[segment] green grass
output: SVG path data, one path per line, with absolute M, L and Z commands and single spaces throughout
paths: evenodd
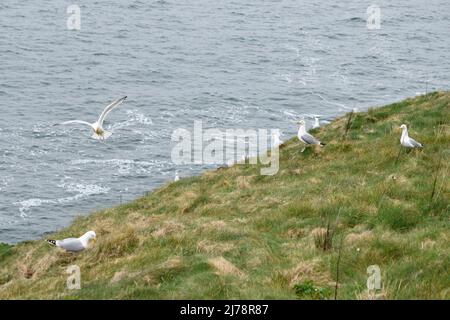
M 338 299 L 367 299 L 367 266 L 379 265 L 382 276 L 382 289 L 377 293 L 380 299 L 448 299 L 450 283 L 449 217 L 450 191 L 449 166 L 449 146 L 450 92 L 436 92 L 431 94 L 354 114 L 344 135 L 348 120 L 348 114 L 313 132 L 328 144 L 322 149 L 309 148 L 301 154 L 302 146 L 296 138 L 289 140 L 280 152 L 280 170 L 275 176 L 260 176 L 260 166 L 240 165 L 206 172 L 201 176 L 188 178 L 169 184 L 133 202 L 76 219 L 71 226 L 50 236 L 56 238 L 77 236 L 88 230 L 96 230 L 99 239 L 91 248 L 77 255 L 68 255 L 42 241 L 23 242 L 13 247 L 0 244 L 0 299 L 286 299 L 333 299 L 339 260 Z M 398 159 L 400 132 L 398 128 L 402 123 L 407 123 L 411 135 L 424 144 L 424 149 L 406 153 L 403 149 Z M 67 267 L 74 264 L 81 268 L 81 290 L 66 290 Z
M 331 295 L 331 289 L 329 288 L 316 287 L 311 280 L 306 280 L 305 282 L 299 283 L 294 286 L 294 289 L 298 297 L 302 299 L 308 299 L 323 300 L 329 298 Z

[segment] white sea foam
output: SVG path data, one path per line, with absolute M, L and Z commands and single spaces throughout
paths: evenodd
M 29 212 L 33 207 L 37 207 L 48 204 L 64 204 L 76 201 L 89 196 L 94 195 L 104 194 L 109 192 L 110 188 L 91 184 L 71 183 L 63 183 L 58 185 L 58 187 L 62 188 L 71 193 L 76 193 L 75 195 L 56 199 L 49 199 L 33 198 L 14 203 L 14 205 L 19 205 L 20 218 L 26 218 L 29 216 L 27 212 Z
M 70 197 L 63 198 L 59 199 L 59 203 L 68 202 L 73 199 L 73 200 L 78 199 L 82 197 L 99 194 L 103 194 L 107 193 L 110 189 L 110 188 L 92 184 L 72 183 L 62 183 L 57 186 L 65 189 L 69 192 L 73 192 L 78 194 L 77 195 Z
M 35 198 L 31 198 L 33 199 L 28 199 L 23 201 L 14 203 L 15 205 L 19 205 L 20 206 L 19 210 L 21 219 L 22 218 L 27 218 L 28 216 L 27 212 L 33 207 L 37 207 L 42 205 L 45 204 L 54 204 L 58 203 L 54 200 L 43 199 Z
M 11 182 L 15 179 L 13 177 L 9 176 L 5 176 L 1 178 L 0 183 L 0 191 L 1 191 L 7 188 L 10 182 Z
M 128 119 L 124 121 L 115 123 L 115 124 L 110 127 L 115 130 L 115 129 L 126 128 L 131 126 L 135 127 L 137 125 L 135 124 L 148 125 L 152 125 L 153 123 L 154 122 L 150 119 L 152 118 L 146 117 L 143 113 L 136 111 L 138 110 L 127 110 L 127 113 Z
M 70 164 L 77 165 L 93 165 L 111 168 L 116 170 L 121 175 L 132 175 L 130 174 L 144 175 L 152 173 L 153 171 L 168 167 L 169 164 L 165 161 L 154 160 L 146 161 L 138 161 L 130 159 L 108 159 L 104 160 L 94 159 L 79 159 L 77 160 L 72 160 Z

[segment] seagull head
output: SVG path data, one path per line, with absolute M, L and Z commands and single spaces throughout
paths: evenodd
M 88 233 L 87 231 L 83 237 L 85 237 L 88 241 L 91 240 L 96 240 L 96 235 L 95 231 L 88 231 Z
M 276 130 L 272 132 L 272 137 L 277 138 L 278 138 L 284 134 L 278 130 Z
M 404 130 L 407 129 L 407 126 L 404 124 L 403 123 L 400 127 L 400 129 Z
M 299 124 L 301 126 L 305 126 L 305 124 L 306 124 L 304 120 L 303 119 L 298 121 L 297 120 L 297 124 Z

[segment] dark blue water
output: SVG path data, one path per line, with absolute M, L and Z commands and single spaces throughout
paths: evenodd
M 378 1 L 381 11 L 381 30 L 368 30 L 366 26 L 366 9 L 371 4 L 363 1 L 206 1 L 76 1 L 81 9 L 81 31 L 66 30 L 67 8 L 72 1 L 26 1 L 1 0 L 0 8 L 0 241 L 13 243 L 21 240 L 38 238 L 44 233 L 68 225 L 74 216 L 128 201 L 173 179 L 176 169 L 183 176 L 195 175 L 206 167 L 198 165 L 175 166 L 170 159 L 171 146 L 170 137 L 175 128 L 192 129 L 194 120 L 203 120 L 204 126 L 222 128 L 280 128 L 284 133 L 284 139 L 294 135 L 296 128 L 290 121 L 318 113 L 326 121 L 356 107 L 360 109 L 395 101 L 420 92 L 449 88 L 450 72 L 450 3 L 446 0 L 418 0 Z M 90 138 L 87 128 L 53 126 L 63 121 L 75 119 L 94 121 L 105 105 L 125 94 L 129 99 L 111 114 L 105 126 L 115 134 L 104 145 Z

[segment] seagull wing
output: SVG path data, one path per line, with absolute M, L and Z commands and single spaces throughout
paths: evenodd
M 301 136 L 302 141 L 306 143 L 307 144 L 320 144 L 320 141 L 313 136 L 307 133 L 302 135 Z
M 413 146 L 414 147 L 420 148 L 424 146 L 420 143 L 411 138 L 409 138 L 409 141 Z
M 72 121 L 68 121 L 61 123 L 62 125 L 73 124 L 84 124 L 89 126 L 92 127 L 92 124 L 85 121 L 79 120 L 70 120 Z
M 100 116 L 98 120 L 98 123 L 101 127 L 103 124 L 104 120 L 109 113 L 110 112 L 116 107 L 120 105 L 127 97 L 127 96 L 124 97 L 117 100 L 116 100 L 106 107 L 105 108 Z
M 76 252 L 84 250 L 85 248 L 80 240 L 76 238 L 66 238 L 68 239 L 60 240 L 56 244 L 60 247 L 70 252 Z

